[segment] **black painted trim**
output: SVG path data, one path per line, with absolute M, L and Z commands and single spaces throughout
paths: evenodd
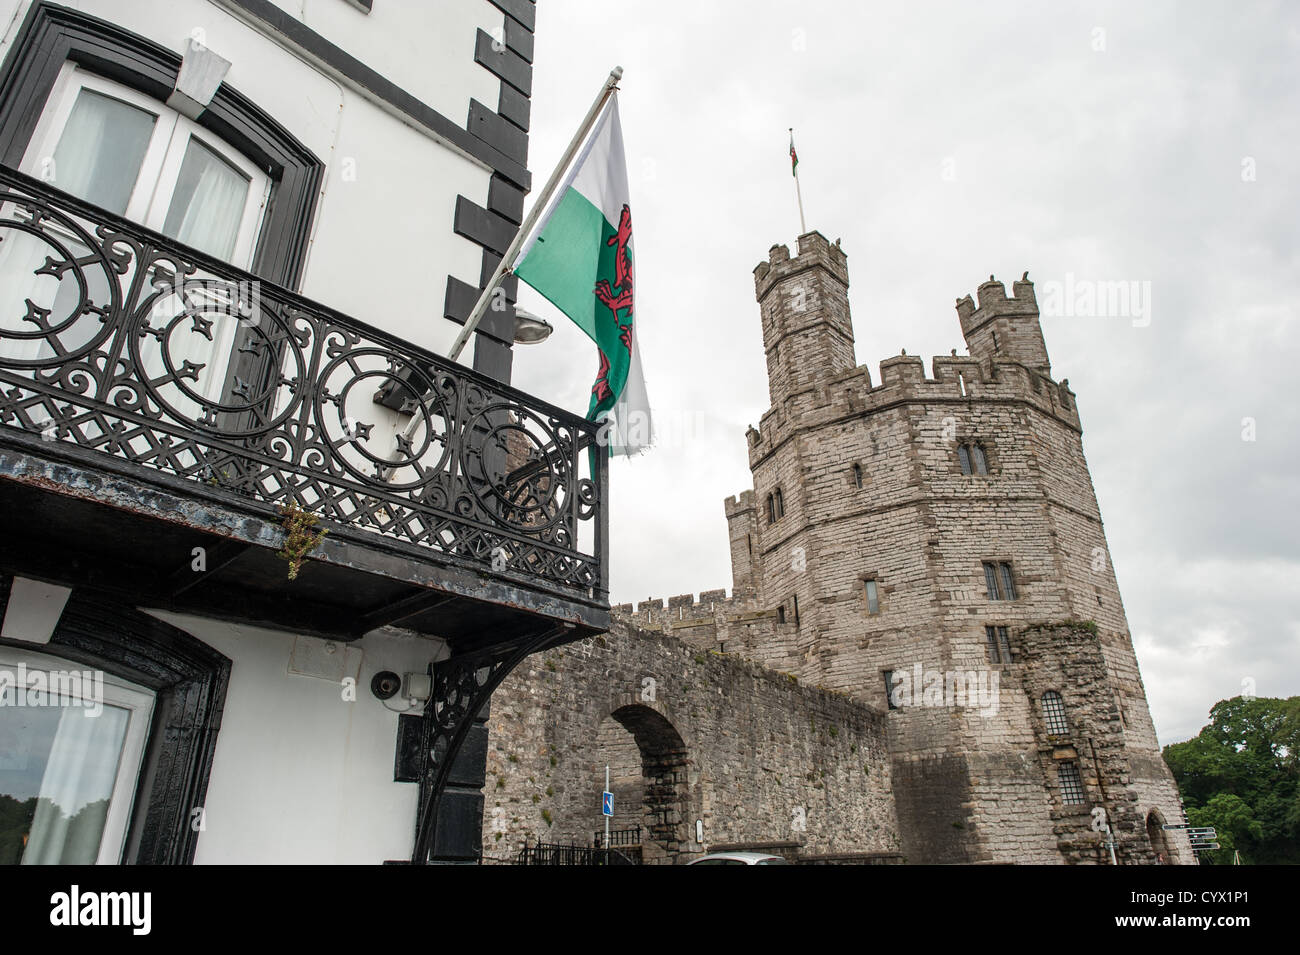
M 503 217 L 485 209 L 463 196 L 458 196 L 456 201 L 453 227 L 456 234 L 469 239 L 497 254 L 498 259 L 505 253 L 518 230 L 516 226 Z
M 525 95 L 531 96 L 531 85 L 532 69 L 528 61 L 503 44 L 495 43 L 491 35 L 480 29 L 476 36 L 475 61 Z
M 488 199 L 488 209 L 504 217 L 514 224 L 522 223 L 525 192 L 504 180 L 495 176 L 490 183 Z
M 467 153 L 518 184 L 528 188 L 531 184 L 526 165 L 503 154 L 458 125 L 305 25 L 295 17 L 266 0 L 222 0 L 227 4 L 260 21 L 286 41 L 326 67 L 359 86 L 378 99 L 397 110 L 408 119 Z M 514 58 L 523 61 L 516 53 Z
M 535 0 L 489 0 L 492 4 L 512 18 L 531 33 L 535 31 L 535 19 L 536 13 Z
M 500 116 L 527 132 L 530 126 L 531 102 L 529 98 L 506 84 L 502 83 L 499 97 L 498 112 Z
M 167 99 L 175 85 L 182 56 L 109 22 L 44 1 L 32 7 L 0 73 L 0 162 L 18 168 L 62 65 L 68 59 L 161 101 Z M 234 147 L 267 172 L 273 183 L 251 272 L 292 290 L 299 287 L 325 164 L 257 105 L 223 83 L 197 122 Z
M 527 160 L 528 139 L 527 132 L 500 116 L 478 101 L 471 99 L 468 115 L 467 126 L 471 133 L 494 147 L 504 154 L 523 163 Z
M 516 20 L 508 17 L 504 25 L 504 39 L 507 47 L 519 54 L 526 61 L 531 64 L 534 58 L 534 38 L 532 30 L 525 27 Z
M 74 588 L 48 645 L 6 641 L 8 645 L 46 652 L 100 669 L 156 691 L 154 711 L 128 832 L 124 860 L 130 864 L 191 864 L 200 838 L 192 823 L 194 810 L 203 808 L 231 670 L 231 660 L 188 633 L 92 590 Z M 6 608 L 12 577 L 0 575 L 0 619 Z

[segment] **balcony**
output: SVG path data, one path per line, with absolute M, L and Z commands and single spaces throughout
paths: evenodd
M 596 441 L 597 425 L 71 197 L 37 180 L 0 166 L 0 510 L 0 570 L 116 592 L 132 603 L 347 640 L 386 624 L 448 639 L 456 653 L 482 650 L 551 625 L 573 640 L 608 627 L 607 457 Z M 292 581 L 282 558 L 286 513 L 312 512 L 326 533 Z

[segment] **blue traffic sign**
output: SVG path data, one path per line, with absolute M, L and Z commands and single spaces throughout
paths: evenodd
M 602 814 L 605 816 L 613 816 L 613 793 L 605 790 L 602 795 Z

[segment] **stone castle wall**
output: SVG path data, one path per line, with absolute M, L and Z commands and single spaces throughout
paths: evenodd
M 1123 862 L 1153 862 L 1147 819 L 1181 820 L 1177 789 L 1159 751 L 1082 444 L 1079 410 L 1067 380 L 1054 381 L 1028 274 L 1007 290 L 992 277 L 955 306 L 970 355 L 933 358 L 930 378 L 920 358 L 903 354 L 880 363 L 880 384 L 854 363 L 846 256 L 816 232 L 801 236 L 797 257 L 776 245 L 754 273 L 773 406 L 746 435 L 754 486 L 725 501 L 734 587 L 613 608 L 618 625 L 603 645 L 556 652 L 497 692 L 485 845 L 507 856 L 527 838 L 586 844 L 601 821 L 594 802 L 608 762 L 623 823 L 645 820 L 651 861 L 700 851 L 693 820 L 705 822 L 705 844 L 792 841 L 796 818 L 805 852 L 900 851 L 911 862 L 1108 863 L 1092 810 L 1106 809 Z M 1062 694 L 1070 732 L 1049 735 L 1041 709 L 1048 690 Z M 1016 593 L 989 595 L 983 563 L 1011 566 Z M 885 674 L 916 673 L 912 700 L 892 700 Z M 1067 802 L 1061 790 L 1061 765 L 1077 768 L 1085 799 Z M 964 473 L 957 449 L 980 447 L 988 473 Z M 1006 628 L 1012 659 L 990 651 L 987 628 Z M 1194 861 L 1182 832 L 1166 837 L 1172 861 Z M 944 696 L 943 682 L 988 690 L 974 701 Z M 637 702 L 644 679 L 666 696 Z M 932 676 L 941 684 L 937 699 L 921 691 Z M 878 606 L 869 605 L 867 581 L 874 583 Z
M 785 843 L 804 856 L 862 853 L 896 857 L 900 840 L 893 810 L 883 715 L 845 696 L 810 687 L 736 657 L 696 647 L 670 636 L 639 629 L 622 619 L 608 635 L 531 657 L 500 686 L 492 698 L 483 844 L 488 861 L 511 861 L 527 841 L 587 845 L 604 825 L 599 806 L 606 764 L 610 764 L 615 802 L 614 828 L 642 825 L 645 859 L 653 863 L 688 858 L 716 845 Z M 702 823 L 704 842 L 696 841 L 696 821 Z
M 778 659 L 805 681 L 839 690 L 883 708 L 888 705 L 884 673 L 919 666 L 944 673 L 998 670 L 1012 687 L 998 718 L 972 720 L 967 713 L 929 709 L 895 710 L 888 715 L 898 811 L 905 850 L 912 861 L 1041 861 L 1062 858 L 1041 775 L 1023 767 L 1036 739 L 1030 698 L 1016 685 L 1023 677 L 1021 661 L 1005 666 L 990 658 L 985 627 L 1005 627 L 1012 636 L 1047 621 L 1095 620 L 1098 650 L 1106 667 L 1095 686 L 1122 715 L 1123 747 L 1130 771 L 1124 789 L 1169 818 L 1178 815 L 1177 792 L 1158 750 L 1083 448 L 1078 407 L 1067 381 L 1054 382 L 1028 275 L 1014 283 L 1012 296 L 993 277 L 956 305 L 970 355 L 934 358 L 928 379 L 920 357 L 901 355 L 881 362 L 878 386 L 865 367 L 847 368 L 837 359 L 847 312 L 847 270 L 839 247 L 812 233 L 801 237 L 797 257 L 778 245 L 754 272 L 771 377 L 772 407 L 747 437 L 754 488 L 726 502 L 734 558 L 744 538 L 746 560 L 733 565 L 735 590 L 787 620 L 751 651 L 757 659 Z M 794 328 L 822 361 L 796 374 L 771 361 L 772 351 Z M 1013 567 L 1015 599 L 989 599 L 983 562 Z M 988 474 L 963 474 L 957 447 L 976 444 L 983 450 Z M 1026 811 L 993 827 L 983 816 L 1008 799 Z M 867 607 L 866 580 L 874 581 L 880 600 L 875 613 Z M 1009 789 L 998 795 L 987 784 L 995 778 Z

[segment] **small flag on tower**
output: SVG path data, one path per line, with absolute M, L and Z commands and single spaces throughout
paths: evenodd
M 793 138 L 792 130 L 791 129 L 789 152 L 792 164 L 792 175 L 797 177 L 797 171 L 798 159 Z

